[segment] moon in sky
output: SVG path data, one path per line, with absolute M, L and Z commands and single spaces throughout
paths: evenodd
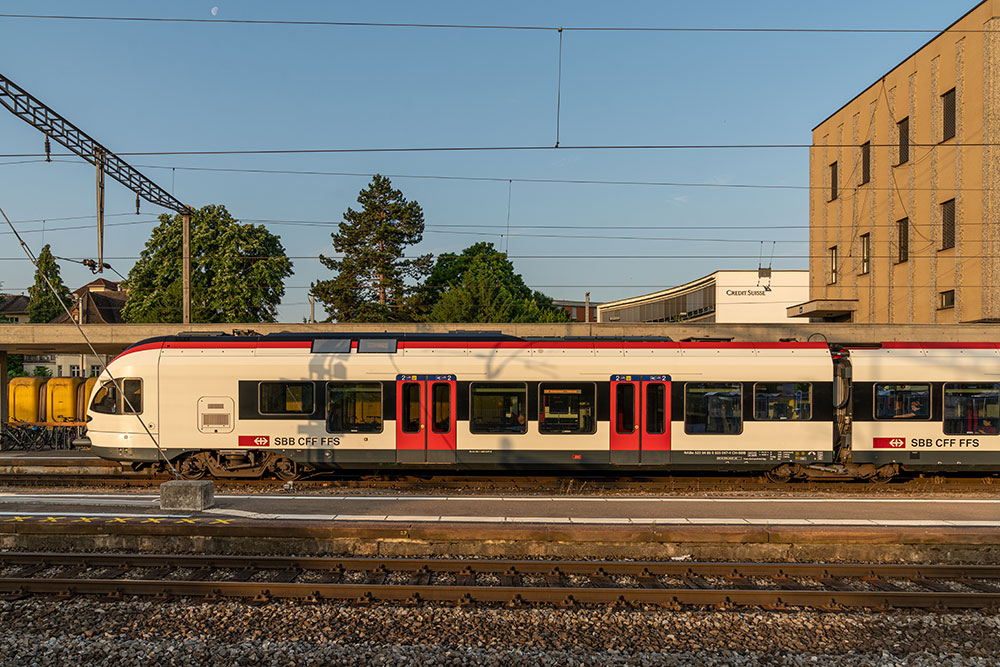
M 218 6 L 213 6 L 211 9 L 211 13 L 214 17 L 215 16 L 218 14 L 219 8 Z

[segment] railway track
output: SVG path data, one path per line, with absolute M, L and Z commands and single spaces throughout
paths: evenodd
M 402 475 L 352 476 L 325 475 L 295 481 L 292 486 L 299 491 L 339 490 L 432 491 L 501 491 L 562 494 L 611 493 L 721 493 L 764 492 L 798 494 L 818 493 L 869 494 L 874 493 L 958 493 L 977 492 L 1000 493 L 1000 478 L 978 476 L 910 478 L 882 484 L 863 481 L 771 482 L 762 477 L 742 475 L 706 477 L 702 476 L 628 477 L 565 477 L 466 475 L 428 476 Z M 164 475 L 125 472 L 112 474 L 0 474 L 0 485 L 18 487 L 97 487 L 155 489 L 171 477 Z M 217 488 L 280 490 L 288 487 L 286 482 L 273 479 L 215 479 Z
M 783 563 L 694 563 L 650 562 L 312 558 L 122 554 L 0 553 L 0 591 L 8 600 L 33 595 L 99 595 L 112 598 L 135 595 L 158 597 L 242 598 L 262 602 L 280 598 L 316 602 L 327 601 L 416 603 L 580 605 L 587 604 L 658 605 L 675 608 L 688 606 L 839 609 L 850 608 L 921 608 L 944 609 L 993 608 L 1000 606 L 1000 566 Z

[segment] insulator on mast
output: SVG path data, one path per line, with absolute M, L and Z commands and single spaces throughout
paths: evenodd
M 140 198 L 138 194 L 136 194 L 135 211 L 137 216 L 140 212 Z
M 50 140 L 47 134 L 45 140 L 45 146 L 46 162 L 51 162 L 50 151 Z

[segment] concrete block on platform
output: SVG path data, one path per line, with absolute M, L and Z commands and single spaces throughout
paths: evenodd
M 200 511 L 210 508 L 214 505 L 214 483 L 210 481 L 174 480 L 160 484 L 160 508 L 164 510 L 177 510 Z

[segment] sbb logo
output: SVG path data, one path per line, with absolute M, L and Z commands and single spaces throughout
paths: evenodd
M 880 449 L 903 449 L 906 445 L 906 439 L 898 437 L 884 438 L 873 438 L 873 448 Z
M 270 442 L 269 436 L 239 436 L 238 441 L 238 445 L 242 447 L 265 447 L 269 446 Z

